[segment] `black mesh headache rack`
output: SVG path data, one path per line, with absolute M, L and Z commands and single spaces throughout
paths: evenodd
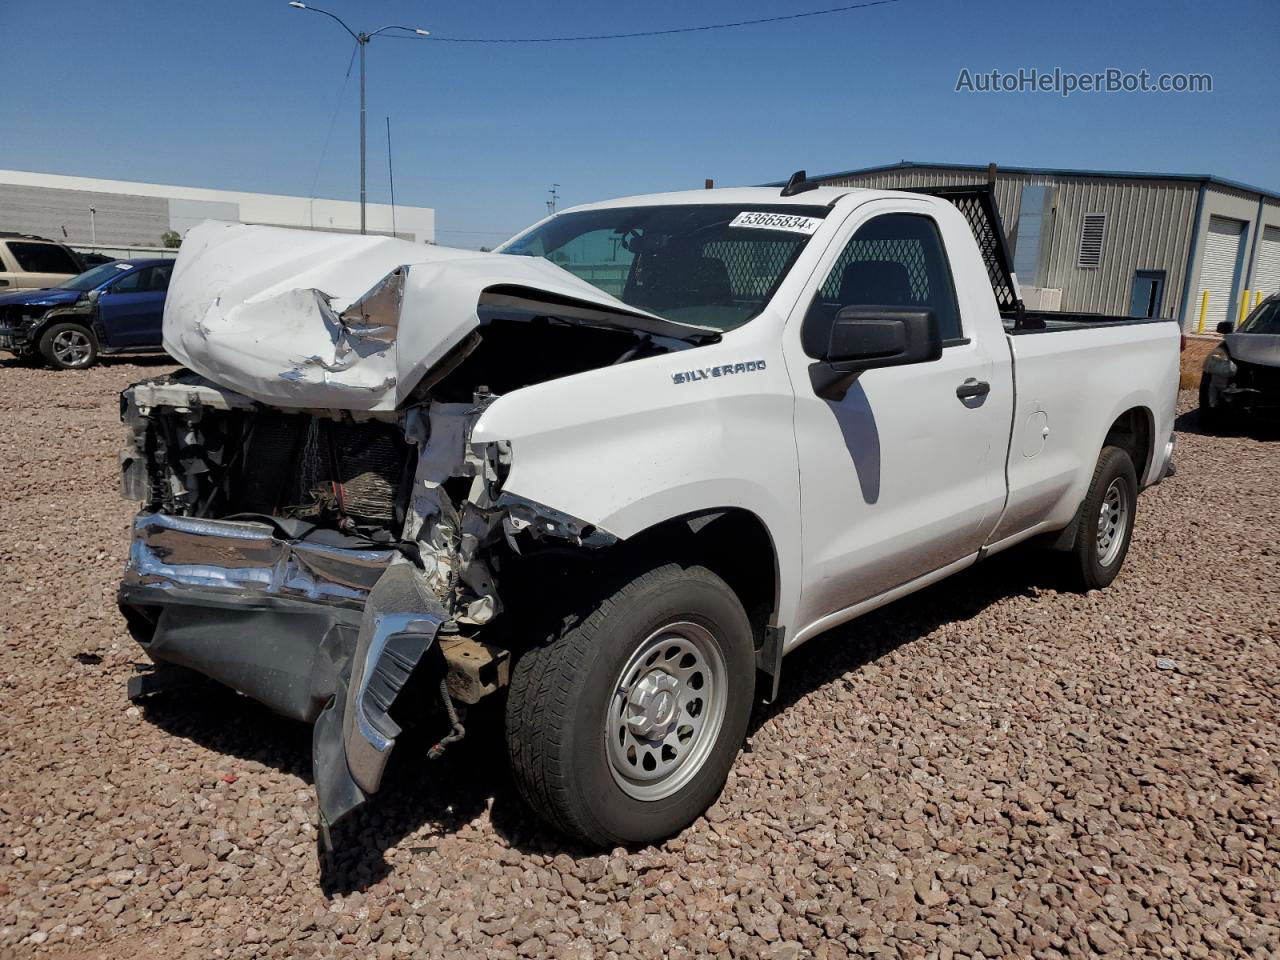
M 1083 325 L 1100 326 L 1157 322 L 1176 322 L 1174 317 L 1150 317 L 1077 312 L 1026 310 L 1017 285 L 1006 235 L 995 200 L 996 164 L 989 164 L 987 183 L 963 185 L 895 188 L 902 192 L 923 194 L 947 200 L 965 216 L 977 244 L 1002 318 L 1014 333 L 1073 329 Z M 781 190 L 781 196 L 791 196 L 818 188 L 822 183 L 807 178 L 805 171 L 799 169 Z
M 1043 320 L 1028 322 L 1025 309 L 1014 280 L 1011 259 L 1002 222 L 994 201 L 994 189 L 991 184 L 906 188 L 904 192 L 922 193 L 948 200 L 965 216 L 977 243 L 1001 316 L 1013 320 L 1015 329 L 1044 327 Z
M 1011 257 L 1002 221 L 994 199 L 994 166 L 989 172 L 989 181 L 984 184 L 905 188 L 903 192 L 912 192 L 938 197 L 952 203 L 966 218 L 978 245 L 1002 318 L 1011 321 L 1013 332 L 1072 329 L 1086 324 L 1095 326 L 1170 321 L 1174 318 L 1153 318 L 1091 313 L 1026 310 L 1014 280 Z

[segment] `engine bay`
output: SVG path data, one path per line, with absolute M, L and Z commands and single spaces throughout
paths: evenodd
M 413 564 L 434 595 L 463 630 L 488 623 L 504 608 L 496 586 L 501 566 L 552 541 L 561 547 L 598 546 L 610 537 L 545 505 L 532 503 L 502 490 L 513 452 L 506 443 L 471 444 L 471 430 L 486 408 L 501 395 L 541 382 L 687 347 L 687 342 L 547 315 L 509 298 L 481 304 L 481 326 L 420 383 L 406 407 L 389 412 L 280 408 L 226 389 L 189 370 L 135 384 L 121 394 L 121 417 L 129 432 L 121 458 L 123 495 L 140 503 L 140 515 L 266 525 L 282 540 L 350 550 L 388 549 Z

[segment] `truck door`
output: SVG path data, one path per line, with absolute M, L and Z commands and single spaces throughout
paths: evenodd
M 812 295 L 803 296 L 787 325 L 784 348 L 796 395 L 795 424 L 801 478 L 804 580 L 798 622 L 806 625 L 974 554 L 998 518 L 1005 496 L 1004 469 L 1013 400 L 1008 349 L 984 273 L 968 280 L 982 282 L 990 314 L 980 330 L 972 306 L 985 303 L 967 289 L 957 297 L 954 266 L 982 269 L 972 238 L 961 216 L 937 218 L 928 202 L 905 198 L 867 202 L 853 211 L 815 270 Z M 811 387 L 809 367 L 816 362 L 801 349 L 801 325 L 830 326 L 841 307 L 887 305 L 930 307 L 937 315 L 945 345 L 940 360 L 861 372 L 840 400 L 823 399 Z
M 107 345 L 114 348 L 133 348 L 159 346 L 161 341 L 161 322 L 168 281 L 172 271 L 172 263 L 150 267 L 145 267 L 123 276 L 101 295 L 99 302 L 100 321 L 106 334 Z

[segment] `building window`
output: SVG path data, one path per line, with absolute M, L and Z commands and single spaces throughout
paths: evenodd
M 1028 186 L 1022 188 L 1016 237 L 1014 241 L 1014 270 L 1021 285 L 1041 286 L 1040 266 L 1040 253 L 1045 224 L 1050 215 L 1052 188 L 1048 186 Z
M 1083 268 L 1096 268 L 1100 266 L 1106 222 L 1106 213 L 1090 213 L 1084 215 L 1081 230 L 1077 262 L 1077 266 Z

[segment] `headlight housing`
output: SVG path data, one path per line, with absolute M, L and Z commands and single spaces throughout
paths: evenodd
M 1214 375 L 1230 377 L 1235 375 L 1237 369 L 1236 365 L 1231 359 L 1224 345 L 1219 345 L 1207 357 L 1204 364 L 1204 372 Z

